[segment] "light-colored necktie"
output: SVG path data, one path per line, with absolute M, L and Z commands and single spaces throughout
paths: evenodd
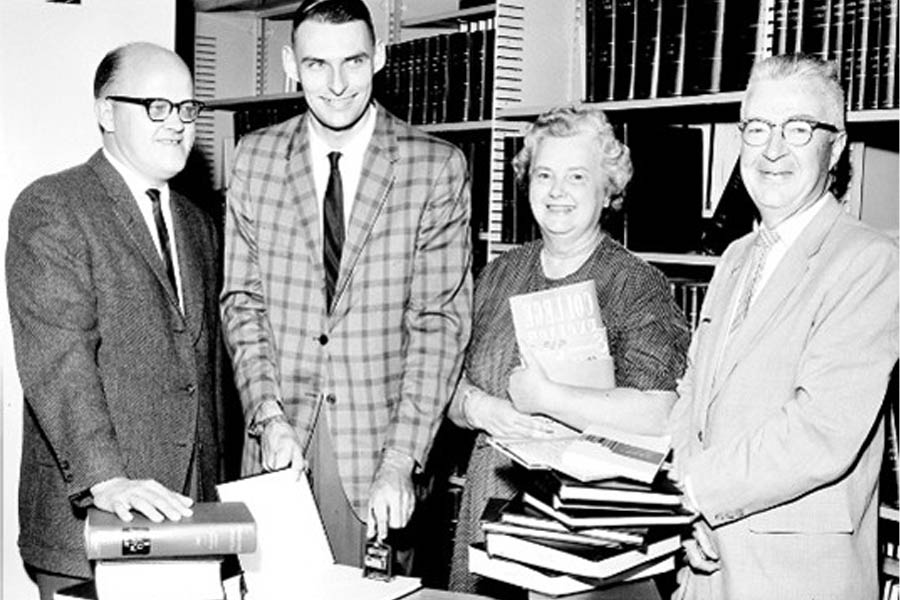
M 779 240 L 778 234 L 762 225 L 759 230 L 753 247 L 749 270 L 743 286 L 729 331 L 732 334 L 742 323 L 746 317 L 756 288 L 758 284 L 768 255 L 771 249 Z

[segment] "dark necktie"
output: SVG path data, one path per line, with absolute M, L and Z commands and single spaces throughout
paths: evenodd
M 173 264 L 168 231 L 161 210 L 160 191 L 155 188 L 149 188 L 146 193 L 151 198 L 154 219 L 160 244 L 161 255 L 165 265 L 166 273 L 170 282 L 176 298 L 178 298 L 178 291 Z
M 328 156 L 330 163 L 330 174 L 324 198 L 324 234 L 323 255 L 325 271 L 326 295 L 326 308 L 330 311 L 340 267 L 342 248 L 344 241 L 344 218 L 342 180 L 338 165 L 342 153 L 336 152 L 330 152 Z

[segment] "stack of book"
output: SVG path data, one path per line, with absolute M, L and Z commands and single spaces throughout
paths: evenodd
M 570 594 L 660 574 L 674 569 L 674 556 L 680 548 L 682 537 L 697 516 L 684 508 L 680 491 L 669 481 L 666 471 L 660 468 L 669 448 L 667 437 L 636 436 L 606 428 L 592 428 L 573 437 L 558 436 L 552 440 L 533 440 L 530 448 L 525 441 L 493 440 L 492 445 L 526 469 L 521 479 L 526 483 L 520 493 L 512 499 L 491 498 L 481 518 L 484 542 L 469 547 L 469 567 L 472 572 L 551 596 Z M 592 473 L 602 473 L 605 479 L 595 479 Z
M 115 514 L 93 509 L 89 510 L 85 528 L 86 556 L 94 562 L 94 586 L 97 600 L 114 600 L 125 598 L 132 600 L 181 600 L 224 600 L 226 595 L 223 583 L 223 563 L 226 556 L 254 551 L 256 544 L 256 524 L 247 506 L 241 502 L 198 503 L 193 506 L 193 515 L 177 521 L 166 520 L 156 523 L 138 514 L 129 522 L 121 521 Z

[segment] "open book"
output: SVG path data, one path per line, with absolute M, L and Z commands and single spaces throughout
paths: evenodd
M 509 302 L 517 339 L 519 346 L 529 348 L 540 363 L 550 380 L 565 384 L 602 389 L 615 388 L 614 365 L 609 350 L 606 329 L 602 321 L 594 282 L 589 280 L 559 287 L 510 297 Z
M 298 480 L 295 472 L 287 470 L 250 477 L 217 486 L 222 501 L 242 501 L 248 506 L 257 523 L 257 549 L 254 553 L 240 555 L 248 591 L 247 600 L 276 600 L 297 598 L 301 588 L 304 600 L 330 600 L 336 598 L 351 598 L 355 600 L 391 600 L 404 596 L 421 587 L 420 579 L 398 576 L 387 582 L 363 578 L 361 569 L 335 563 L 308 481 L 302 472 Z

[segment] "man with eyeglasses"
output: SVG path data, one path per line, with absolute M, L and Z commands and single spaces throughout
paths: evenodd
M 672 417 L 675 475 L 699 515 L 692 538 L 684 543 L 689 566 L 680 574 L 679 599 L 873 599 L 878 597 L 877 523 L 879 474 L 884 444 L 881 408 L 889 376 L 898 356 L 898 252 L 894 241 L 846 214 L 839 199 L 843 191 L 834 172 L 846 144 L 844 97 L 834 65 L 806 55 L 781 55 L 755 64 L 741 107 L 741 175 L 762 219 L 758 230 L 734 242 L 723 255 L 711 282 Z
M 194 500 L 214 499 L 220 471 L 221 399 L 218 371 L 219 356 L 217 239 L 212 221 L 203 210 L 169 188 L 169 180 L 184 168 L 195 137 L 195 121 L 203 105 L 193 98 L 192 74 L 175 53 L 149 43 L 135 43 L 110 51 L 99 64 L 94 79 L 95 111 L 103 146 L 84 164 L 37 180 L 22 192 L 11 211 L 7 252 L 7 282 L 17 364 L 26 403 L 20 485 L 20 551 L 45 600 L 51 598 L 55 590 L 91 576 L 83 541 L 85 508 L 93 506 L 131 521 L 134 510 L 156 521 L 188 517 Z

